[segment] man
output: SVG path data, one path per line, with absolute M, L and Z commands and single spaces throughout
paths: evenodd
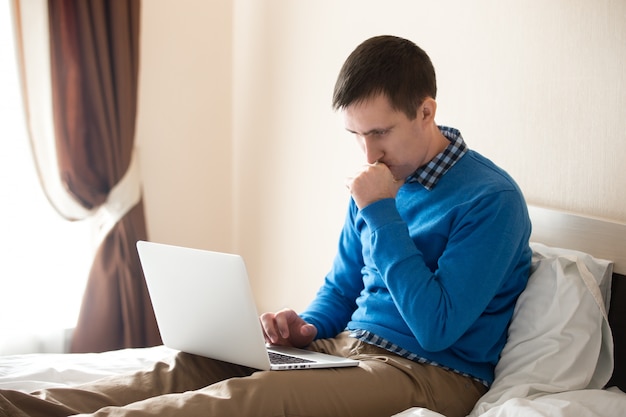
M 44 408 L 48 416 L 100 410 L 96 415 L 342 416 L 388 416 L 414 406 L 426 407 L 448 416 L 465 416 L 493 380 L 493 371 L 505 342 L 516 299 L 526 285 L 530 264 L 530 222 L 522 194 L 513 179 L 487 159 L 467 148 L 458 130 L 436 125 L 436 76 L 428 55 L 409 40 L 384 35 L 366 40 L 349 56 L 339 74 L 334 93 L 333 106 L 343 112 L 346 129 L 354 135 L 365 156 L 365 167 L 346 183 L 352 195 L 334 263 L 315 299 L 301 315 L 288 309 L 260 316 L 267 342 L 302 347 L 360 359 L 360 366 L 351 368 L 278 372 L 256 370 L 181 353 L 170 367 L 161 363 L 153 371 L 104 380 L 78 389 L 52 390 L 32 395 L 2 392 L 7 409 L 17 406 L 31 415 Z

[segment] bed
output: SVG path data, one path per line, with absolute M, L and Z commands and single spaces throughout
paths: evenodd
M 626 224 L 582 216 L 561 211 L 532 206 L 528 208 L 533 222 L 533 267 L 528 286 L 518 301 L 506 345 L 496 371 L 496 380 L 488 392 L 480 399 L 471 413 L 471 417 L 516 417 L 520 416 L 567 417 L 613 417 L 626 416 L 626 294 Z M 151 367 L 155 362 L 172 360 L 177 351 L 162 346 L 130 349 L 93 354 L 31 354 L 0 357 L 0 389 L 16 389 L 30 392 L 42 388 L 70 386 L 91 381 L 102 377 Z M 442 415 L 422 408 L 413 408 L 396 415 L 400 417 L 438 417 Z

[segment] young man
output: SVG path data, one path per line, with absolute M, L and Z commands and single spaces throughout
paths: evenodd
M 31 416 L 44 409 L 47 416 L 99 412 L 95 415 L 276 416 L 388 416 L 414 406 L 426 407 L 448 416 L 465 416 L 493 380 L 493 370 L 503 347 L 517 297 L 525 287 L 529 272 L 531 253 L 528 243 L 531 228 L 523 195 L 513 180 L 493 163 L 467 147 L 458 130 L 436 125 L 436 85 L 434 68 L 425 52 L 408 40 L 384 35 L 364 41 L 347 59 L 338 77 L 332 105 L 343 113 L 347 130 L 353 133 L 365 156 L 365 167 L 346 183 L 352 197 L 340 239 L 337 256 L 317 295 L 308 308 L 300 314 L 288 309 L 260 316 L 266 338 L 270 343 L 302 347 L 360 359 L 360 366 L 351 368 L 278 372 L 260 371 L 182 353 L 171 366 L 160 364 L 153 371 L 108 379 L 75 389 L 49 390 L 31 395 L 0 391 L 0 406 L 17 413 L 18 407 Z

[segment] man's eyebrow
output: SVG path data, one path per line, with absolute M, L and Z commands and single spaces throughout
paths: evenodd
M 359 133 L 347 128 L 346 129 L 349 133 L 356 134 L 360 134 L 364 136 L 367 136 L 376 133 L 385 132 L 392 129 L 394 127 L 392 126 L 388 127 L 382 128 L 375 128 L 371 129 L 368 131 L 363 133 Z

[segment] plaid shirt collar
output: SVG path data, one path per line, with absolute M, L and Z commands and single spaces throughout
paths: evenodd
M 449 127 L 443 126 L 439 126 L 441 133 L 451 142 L 444 151 L 440 153 L 427 164 L 419 168 L 412 174 L 406 178 L 405 183 L 417 182 L 424 186 L 427 190 L 432 190 L 443 176 L 468 150 L 459 130 Z

